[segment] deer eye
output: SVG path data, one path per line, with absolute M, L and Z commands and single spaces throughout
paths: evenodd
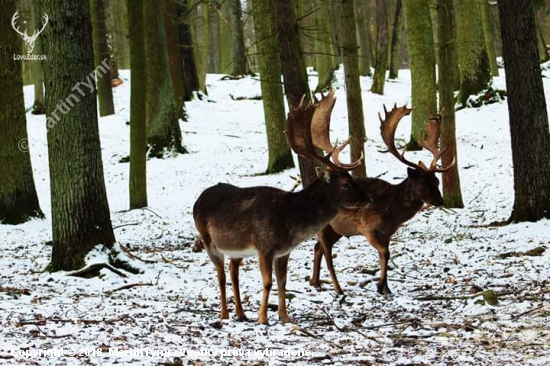
M 350 189 L 351 187 L 352 186 L 348 183 L 346 182 L 342 184 L 342 188 L 345 189 Z

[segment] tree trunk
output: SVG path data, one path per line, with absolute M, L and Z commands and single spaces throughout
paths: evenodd
M 354 19 L 354 5 L 353 0 L 340 0 L 341 30 L 342 56 L 344 65 L 348 118 L 349 133 L 351 137 L 351 161 L 356 161 L 364 155 L 365 130 L 360 80 L 358 69 L 358 60 L 356 34 L 355 22 L 348 19 Z M 358 177 L 366 177 L 366 173 L 365 160 L 363 159 L 360 167 L 352 171 L 353 176 Z
M 373 83 L 370 92 L 383 95 L 384 94 L 385 78 L 388 61 L 388 21 L 387 17 L 388 11 L 388 7 L 387 0 L 377 0 L 377 35 L 375 63 L 375 72 L 373 78 Z
M 481 16 L 481 9 L 478 0 L 459 0 L 457 7 L 457 29 L 458 37 L 457 39 L 461 81 L 458 99 L 462 105 L 466 105 L 467 101 L 470 96 L 478 93 L 486 88 L 491 78 L 489 62 L 485 45 L 485 40 L 483 32 Z
M 407 25 L 407 35 L 410 60 L 412 91 L 412 105 L 414 109 L 412 113 L 412 122 L 411 137 L 410 141 L 407 145 L 407 150 L 420 150 L 421 148 L 417 142 L 423 132 L 425 123 L 429 118 L 431 114 L 436 112 L 436 88 L 435 65 L 435 54 L 433 38 L 432 23 L 429 7 L 429 3 L 423 0 L 408 0 L 404 2 L 404 8 Z
M 147 194 L 146 157 L 147 152 L 146 129 L 146 99 L 147 77 L 146 57 L 144 39 L 144 31 L 143 0 L 127 0 L 128 4 L 128 19 L 129 29 L 132 35 L 130 42 L 131 79 L 130 122 L 130 166 L 129 193 L 130 209 L 147 207 Z
M 49 271 L 78 269 L 84 265 L 84 258 L 93 247 L 99 244 L 111 248 L 115 241 L 111 223 L 103 172 L 97 114 L 97 97 L 94 86 L 95 73 L 108 74 L 108 70 L 98 68 L 94 71 L 91 20 L 87 2 L 67 0 L 44 0 L 42 10 L 47 14 L 55 14 L 55 26 L 46 27 L 48 62 L 44 62 L 47 119 L 48 133 L 47 132 L 51 191 L 53 247 Z
M 539 55 L 539 62 L 541 63 L 546 61 L 550 59 L 545 39 L 542 30 L 540 26 L 540 22 L 537 13 L 534 14 L 535 19 L 535 23 L 537 34 L 537 44 Z
M 400 65 L 400 58 L 399 51 L 400 37 L 402 30 L 402 21 L 403 17 L 402 13 L 402 0 L 396 0 L 396 6 L 394 16 L 393 28 L 391 44 L 390 62 L 389 73 L 389 79 L 397 79 Z
M 441 128 L 441 140 L 440 144 L 442 149 L 446 149 L 445 153 L 442 157 L 442 166 L 449 166 L 452 162 L 454 156 L 457 160 L 457 164 L 447 172 L 443 173 L 443 196 L 446 207 L 460 208 L 464 207 L 461 191 L 456 143 L 455 127 L 454 76 L 453 68 L 456 58 L 456 49 L 452 26 L 452 19 L 454 16 L 454 9 L 453 0 L 437 0 L 436 2 L 438 35 L 439 43 L 438 51 L 440 63 L 438 69 L 439 82 L 440 110 L 444 109 L 444 116 Z
M 315 20 L 314 46 L 315 54 L 315 68 L 318 74 L 318 83 L 315 92 L 320 92 L 331 87 L 331 85 L 334 79 L 334 69 L 332 42 L 332 33 L 330 28 L 329 9 L 329 5 L 327 0 L 316 0 L 315 3 L 316 10 L 314 14 Z
M 45 114 L 45 110 L 44 81 L 42 61 L 38 60 L 33 60 L 34 68 L 34 101 L 32 109 L 32 114 L 37 115 Z M 31 3 L 32 24 L 36 29 L 41 25 L 41 16 L 38 2 Z M 43 54 L 42 39 L 40 36 L 35 40 L 34 54 L 39 55 Z
M 149 147 L 149 155 L 157 158 L 178 153 L 187 153 L 182 144 L 182 138 L 176 110 L 174 90 L 172 84 L 163 16 L 160 3 L 155 0 L 144 0 L 144 9 L 145 35 L 145 44 L 147 71 L 146 105 L 147 131 L 147 140 Z
M 372 76 L 371 70 L 372 58 L 371 38 L 369 34 L 365 2 L 360 0 L 355 0 L 354 3 L 355 12 L 356 32 L 357 41 L 359 46 L 358 52 L 359 74 L 363 76 Z
M 248 70 L 246 56 L 246 52 L 244 42 L 244 31 L 242 17 L 241 0 L 231 0 L 230 6 L 231 8 L 231 24 L 233 28 L 232 37 L 233 35 L 233 70 L 232 75 L 236 76 L 248 74 Z
M 220 60 L 221 73 L 226 74 L 231 74 L 233 67 L 233 37 L 232 35 L 234 31 L 231 26 L 230 17 L 231 19 L 231 13 L 230 2 L 227 0 L 221 0 L 219 3 L 218 11 L 220 19 L 219 24 L 220 29 L 219 36 L 219 40 L 218 44 L 220 48 L 221 62 Z
M 550 140 L 550 136 L 545 97 L 538 58 L 536 32 L 534 20 L 532 0 L 499 0 L 498 4 L 500 19 L 507 90 L 514 172 L 514 181 L 515 199 L 510 221 L 514 222 L 527 221 L 536 221 L 543 218 L 550 218 Z
M 208 4 L 199 4 L 196 9 L 197 12 L 193 26 L 195 30 L 194 45 L 195 43 L 194 52 L 195 60 L 197 60 L 197 72 L 199 88 L 204 94 L 208 94 L 206 84 L 206 77 L 210 45 L 210 17 L 211 11 Z
M 107 42 L 107 37 L 105 19 L 104 4 L 104 0 L 90 0 L 90 8 L 92 20 L 93 34 L 93 39 L 94 59 L 95 67 L 99 67 L 106 59 L 107 65 L 111 64 L 111 57 Z M 111 83 L 110 72 L 100 77 L 96 77 L 98 99 L 100 115 L 101 117 L 114 114 L 114 107 Z
M 34 182 L 28 143 L 22 80 L 21 61 L 14 60 L 13 54 L 19 54 L 21 38 L 11 27 L 11 18 L 16 10 L 15 0 L 11 0 L 4 3 L 4 8 L 0 16 L 0 59 L 4 61 L 0 65 L 0 100 L 2 107 L 0 111 L 0 224 L 18 224 L 26 221 L 33 217 L 44 217 L 40 209 Z
M 498 67 L 496 60 L 496 56 L 495 49 L 494 40 L 490 18 L 489 0 L 481 0 L 480 4 L 481 8 L 482 21 L 485 45 L 489 61 L 489 64 L 492 76 L 499 76 Z
M 279 43 L 285 91 L 289 108 L 297 108 L 304 95 L 307 103 L 311 98 L 308 82 L 308 78 L 301 50 L 298 24 L 296 19 L 294 1 L 292 0 L 272 0 L 277 24 L 276 23 Z M 303 185 L 305 187 L 314 182 L 317 178 L 313 161 L 299 157 L 299 164 Z
M 208 73 L 221 73 L 221 49 L 219 41 L 220 39 L 220 18 L 218 10 L 218 3 L 214 2 L 209 3 L 210 17 L 209 16 L 210 24 L 209 26 L 210 30 L 210 45 L 209 52 Z
M 130 69 L 130 64 L 129 35 L 131 32 L 128 27 L 128 12 L 130 7 L 128 6 L 126 1 L 118 0 L 109 0 L 107 7 L 107 28 L 108 32 L 111 36 L 111 43 L 113 47 L 112 51 L 116 65 L 120 69 Z
M 177 11 L 178 41 L 180 57 L 183 62 L 183 68 L 185 88 L 185 100 L 188 101 L 192 100 L 193 92 L 199 90 L 199 81 L 197 69 L 197 65 L 195 60 L 194 51 L 193 36 L 188 13 L 188 0 L 184 0 L 175 4 Z
M 178 23 L 184 20 L 178 17 L 177 5 L 178 7 L 179 5 L 171 0 L 162 0 L 163 14 L 169 62 L 172 85 L 174 91 L 176 112 L 178 118 L 185 119 L 184 104 L 186 96 L 190 97 L 191 91 L 186 90 L 186 80 L 184 74 L 183 61 L 180 55 L 180 46 L 178 42 Z
M 294 166 L 292 155 L 283 132 L 285 128 L 285 112 L 283 94 L 281 82 L 281 67 L 279 49 L 276 30 L 276 21 L 272 4 L 270 0 L 253 0 L 255 32 L 258 40 L 257 47 L 259 55 L 259 62 L 262 97 L 267 134 L 269 158 L 266 174 L 276 173 Z

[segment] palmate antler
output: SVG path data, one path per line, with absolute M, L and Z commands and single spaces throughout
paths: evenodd
M 328 167 L 334 170 L 341 170 L 350 171 L 360 166 L 363 156 L 355 162 L 348 164 L 339 162 L 339 153 L 349 144 L 349 139 L 337 147 L 333 146 L 330 141 L 330 120 L 332 111 L 336 100 L 334 96 L 334 92 L 331 90 L 327 96 L 322 95 L 322 99 L 304 104 L 305 95 L 302 99 L 299 106 L 291 110 L 288 115 L 285 134 L 289 145 L 295 153 L 303 157 L 316 160 Z M 317 152 L 316 148 L 326 151 L 328 155 L 322 155 Z
M 440 135 L 440 129 L 443 116 L 443 108 L 436 116 L 431 116 L 425 124 L 425 135 L 420 138 L 418 142 L 421 146 L 431 152 L 433 156 L 430 166 L 428 167 L 421 161 L 417 164 L 405 159 L 404 155 L 406 151 L 406 147 L 401 154 L 396 149 L 394 141 L 395 132 L 399 123 L 404 116 L 409 115 L 412 110 L 407 108 L 406 105 L 398 108 L 395 104 L 394 107 L 389 113 L 384 105 L 384 119 L 379 113 L 379 117 L 381 124 L 381 132 L 382 138 L 388 149 L 380 152 L 389 152 L 402 162 L 407 165 L 413 168 L 422 170 L 426 172 L 445 172 L 451 169 L 456 164 L 456 156 L 454 156 L 451 164 L 446 167 L 438 167 L 437 162 L 445 152 L 446 148 L 442 150 L 438 150 L 438 143 Z

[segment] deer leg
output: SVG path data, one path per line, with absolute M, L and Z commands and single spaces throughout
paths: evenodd
M 269 325 L 267 311 L 268 306 L 269 296 L 272 286 L 273 254 L 259 254 L 259 264 L 263 282 L 263 293 L 262 302 L 259 311 L 259 323 Z
M 320 271 L 321 263 L 323 255 L 323 250 L 320 242 L 319 241 L 315 243 L 314 252 L 314 259 L 313 272 L 312 276 L 310 280 L 310 284 L 314 287 L 318 289 L 321 289 L 320 280 Z
M 239 268 L 243 258 L 231 258 L 229 268 L 233 291 L 235 303 L 235 307 L 236 317 L 240 320 L 246 320 L 247 318 L 243 310 L 240 296 L 239 279 Z
M 387 281 L 387 274 L 388 264 L 390 257 L 389 244 L 389 240 L 380 238 L 379 236 L 374 233 L 370 233 L 366 235 L 367 239 L 377 250 L 379 254 L 379 259 L 381 267 L 380 276 L 379 280 L 377 284 L 377 289 L 378 293 L 383 294 L 391 294 Z
M 322 252 L 325 258 L 326 263 L 333 283 L 333 287 L 336 293 L 343 294 L 343 291 L 340 286 L 336 276 L 333 264 L 332 250 L 333 246 L 342 236 L 334 231 L 334 229 L 330 226 L 326 226 L 319 234 L 319 240 L 321 244 Z
M 286 308 L 286 287 L 287 271 L 289 256 L 289 254 L 275 259 L 275 263 L 274 263 L 277 282 L 278 290 L 278 298 L 279 302 L 278 309 L 278 313 L 279 317 L 284 324 L 292 321 L 288 314 Z
M 226 279 L 224 267 L 224 255 L 215 248 L 210 245 L 206 245 L 207 252 L 209 256 L 214 264 L 217 272 L 218 282 L 220 291 L 221 305 L 221 310 L 220 315 L 221 319 L 227 319 L 229 318 L 228 314 L 226 296 Z

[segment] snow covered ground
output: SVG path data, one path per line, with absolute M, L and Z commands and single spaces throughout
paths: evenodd
M 289 310 L 295 324 L 280 325 L 275 311 L 269 311 L 271 327 L 231 320 L 219 322 L 219 297 L 215 271 L 205 252 L 195 253 L 191 250 L 196 234 L 192 218 L 192 205 L 202 190 L 221 181 L 243 186 L 267 185 L 289 190 L 293 187 L 297 168 L 272 176 L 256 175 L 266 169 L 267 152 L 261 101 L 233 101 L 231 97 L 260 95 L 259 81 L 251 78 L 233 81 L 220 81 L 221 75 L 208 75 L 209 99 L 186 104 L 190 122 L 181 123 L 184 142 L 191 154 L 148 162 L 149 209 L 127 211 L 129 164 L 118 161 L 129 153 L 129 73 L 123 73 L 125 83 L 115 89 L 116 115 L 100 119 L 101 144 L 109 202 L 118 243 L 134 255 L 144 274 L 121 277 L 107 270 L 97 279 L 70 278 L 63 273 L 44 273 L 51 251 L 50 201 L 45 118 L 27 114 L 34 175 L 41 205 L 48 218 L 16 226 L 0 225 L 0 364 L 73 365 L 243 364 L 250 365 L 309 364 L 476 365 L 524 364 L 543 365 L 550 364 L 550 286 L 550 221 L 488 228 L 490 222 L 507 219 L 513 203 L 512 163 L 506 103 L 459 111 L 457 115 L 459 162 L 465 209 L 448 212 L 433 209 L 420 213 L 397 232 L 391 247 L 393 257 L 389 277 L 394 297 L 377 295 L 371 270 L 378 267 L 378 254 L 361 236 L 341 240 L 335 247 L 335 263 L 346 297 L 337 297 L 328 283 L 321 293 L 312 288 L 307 281 L 312 271 L 313 238 L 292 252 L 287 287 L 290 295 Z M 377 114 L 385 104 L 410 104 L 410 74 L 401 70 L 400 80 L 388 82 L 384 97 L 369 93 L 371 78 L 362 79 L 367 134 L 366 155 L 368 174 L 396 183 L 405 178 L 406 168 L 393 157 L 376 152 L 382 148 Z M 241 273 L 241 291 L 248 317 L 256 320 L 262 287 L 256 258 L 245 260 Z M 345 90 L 340 86 L 333 116 L 333 136 L 341 140 L 347 136 Z M 539 247 L 546 249 L 541 256 L 511 256 L 501 259 L 500 254 L 525 251 Z M 498 304 L 491 305 L 473 293 L 492 289 L 498 296 Z M 411 130 L 407 118 L 398 129 L 398 137 L 405 140 Z M 32 88 L 25 88 L 26 106 L 32 104 Z M 544 77 L 546 95 L 550 102 L 550 80 Z M 113 291 L 125 285 L 137 283 L 146 285 Z M 498 77 L 494 85 L 504 88 L 504 77 Z M 324 264 L 321 278 L 329 278 Z M 276 303 L 275 286 L 270 301 Z M 442 297 L 438 300 L 419 300 L 423 298 Z M 302 353 L 289 356 L 291 349 Z M 430 158 L 423 152 L 417 157 Z

